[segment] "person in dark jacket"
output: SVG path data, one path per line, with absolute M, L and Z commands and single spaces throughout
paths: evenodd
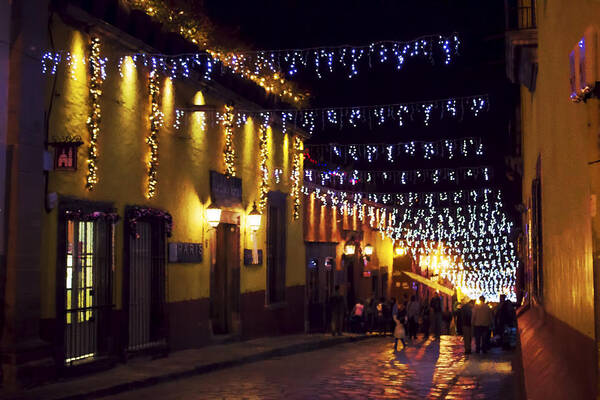
M 442 315 L 442 302 L 438 293 L 431 299 L 430 306 L 433 313 L 433 331 L 436 339 L 439 339 L 441 335 Z
M 424 335 L 424 340 L 426 340 L 430 335 L 430 311 L 429 306 L 427 301 L 425 300 L 423 303 L 421 311 L 422 325 L 422 331 Z
M 502 294 L 504 295 L 500 295 L 500 302 L 497 308 L 495 317 L 496 331 L 500 337 L 502 346 L 505 350 L 510 348 L 510 341 L 509 336 L 506 331 L 514 326 L 514 322 L 516 318 L 514 308 L 511 301 L 506 298 L 506 295 Z
M 332 318 L 331 317 L 332 325 L 332 334 L 333 336 L 337 335 L 342 336 L 342 327 L 344 315 L 344 298 L 339 292 L 340 287 L 336 284 L 334 295 L 330 298 Z
M 460 317 L 461 327 L 465 350 L 465 354 L 471 354 L 472 348 L 472 308 L 474 303 L 472 300 L 462 306 L 460 310 Z

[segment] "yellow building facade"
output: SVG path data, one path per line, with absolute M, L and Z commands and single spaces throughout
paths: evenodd
M 150 69 L 136 64 L 129 57 L 117 66 L 115 60 L 132 51 L 133 42 L 117 30 L 101 29 L 86 33 L 55 18 L 51 27 L 54 48 L 70 52 L 69 63 L 46 81 L 50 141 L 57 153 L 65 139 L 82 142 L 77 149 L 77 169 L 48 171 L 47 210 L 43 218 L 41 297 L 42 332 L 46 340 L 57 343 L 56 359 L 69 366 L 101 355 L 128 354 L 153 348 L 178 349 L 199 346 L 227 337 L 243 337 L 300 332 L 304 329 L 305 254 L 303 232 L 303 210 L 290 195 L 293 185 L 302 185 L 302 132 L 283 131 L 274 120 L 265 131 L 261 149 L 261 121 L 249 119 L 232 127 L 232 141 L 227 149 L 225 128 L 219 119 L 226 119 L 225 104 L 248 108 L 254 106 L 230 89 L 213 82 L 190 79 L 174 79 L 159 73 L 155 79 L 155 110 L 149 88 Z M 92 104 L 90 100 L 90 42 L 98 37 L 100 56 L 108 59 L 98 104 L 101 116 L 94 146 L 88 127 Z M 261 182 L 266 183 L 261 223 L 256 232 L 249 227 L 249 215 L 261 199 Z M 157 131 L 157 163 L 152 164 L 151 112 L 164 118 Z M 214 228 L 207 219 L 208 207 L 221 209 L 220 224 Z M 232 157 L 235 177 L 228 178 L 224 152 Z M 89 190 L 91 151 L 95 152 L 93 188 Z M 176 112 L 178 108 L 202 106 L 208 111 Z M 149 193 L 152 177 L 155 181 L 153 197 Z M 157 171 L 153 177 L 149 170 L 153 164 Z M 111 340 L 99 340 L 102 333 Z

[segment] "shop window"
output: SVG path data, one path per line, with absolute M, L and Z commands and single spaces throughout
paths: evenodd
M 286 233 L 287 228 L 286 213 L 286 194 L 279 192 L 271 192 L 268 194 L 267 215 L 267 294 L 266 298 L 267 304 L 279 303 L 285 301 L 286 264 Z

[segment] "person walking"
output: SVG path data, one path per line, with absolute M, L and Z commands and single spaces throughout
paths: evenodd
M 495 317 L 495 325 L 496 329 L 495 334 L 499 335 L 502 348 L 506 350 L 510 348 L 510 332 L 506 332 L 514 326 L 515 316 L 514 308 L 511 301 L 506 298 L 506 295 L 502 294 L 500 297 L 500 302 L 497 309 Z
M 407 307 L 408 333 L 408 339 L 412 340 L 417 338 L 418 323 L 418 319 L 420 310 L 420 306 L 416 299 L 415 295 L 412 295 L 409 302 Z
M 398 310 L 395 298 L 392 297 L 386 307 L 384 307 L 385 331 L 385 335 L 388 331 L 393 336 L 394 328 L 394 319 L 393 321 L 394 309 L 397 314 Z
M 489 306 L 485 301 L 485 297 L 482 295 L 479 300 L 475 305 L 473 309 L 471 322 L 473 327 L 476 345 L 476 352 L 481 352 L 486 353 L 488 349 L 489 330 L 493 320 L 492 312 Z
M 360 299 L 355 305 L 351 313 L 351 320 L 352 332 L 359 333 L 363 331 L 364 325 L 364 306 Z
M 385 298 L 383 297 L 382 296 L 376 306 L 376 321 L 377 331 L 381 334 L 385 335 L 385 324 L 386 326 L 385 319 L 385 311 L 386 305 Z
M 430 305 L 433 315 L 433 328 L 434 334 L 436 339 L 440 339 L 441 334 L 442 316 L 442 302 L 438 293 L 431 299 Z
M 342 336 L 342 328 L 344 313 L 344 298 L 339 292 L 340 287 L 336 284 L 334 291 L 334 295 L 330 298 L 332 318 L 331 317 L 332 325 L 332 334 L 333 336 L 337 335 Z
M 472 348 L 472 320 L 473 302 L 472 300 L 462 305 L 459 313 L 459 317 L 464 344 L 465 354 L 471 354 Z
M 427 300 L 424 300 L 423 303 L 421 311 L 422 325 L 422 330 L 424 335 L 424 339 L 428 339 L 430 335 L 430 310 L 429 305 Z
M 397 347 L 399 339 L 401 341 L 403 345 L 403 349 L 406 348 L 406 343 L 405 341 L 406 333 L 403 322 L 401 319 L 399 319 L 397 315 L 393 314 L 392 317 L 395 324 L 395 327 L 393 332 L 394 338 L 394 352 L 398 351 Z
M 371 295 L 367 300 L 364 310 L 365 314 L 365 331 L 368 332 L 372 332 L 374 329 L 374 316 L 376 312 L 375 305 L 374 307 L 375 300 L 373 296 Z

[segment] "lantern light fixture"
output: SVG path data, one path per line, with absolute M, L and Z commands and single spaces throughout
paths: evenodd
M 344 250 L 344 254 L 347 255 L 354 255 L 355 253 L 356 248 L 355 244 L 351 243 L 347 243 L 345 246 Z
M 248 215 L 247 218 L 248 227 L 252 230 L 251 231 L 255 232 L 259 230 L 261 225 L 261 215 L 258 211 L 256 206 L 256 202 L 255 202 L 251 211 Z
M 371 256 L 373 254 L 373 250 L 374 250 L 372 245 L 371 244 L 367 244 L 364 249 L 364 254 L 367 256 Z
M 221 212 L 222 210 L 214 205 L 210 205 L 206 210 L 206 220 L 209 225 L 213 228 L 215 228 L 219 225 L 221 217 Z
M 403 247 L 397 246 L 399 247 L 395 247 L 394 252 L 396 256 L 403 256 L 407 254 L 407 250 Z

